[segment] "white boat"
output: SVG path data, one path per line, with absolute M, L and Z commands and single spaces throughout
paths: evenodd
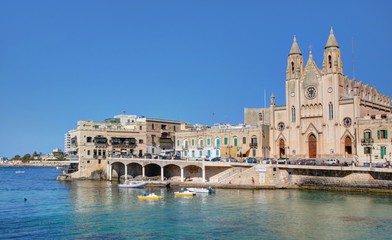
M 190 197 L 196 195 L 196 194 L 197 193 L 186 190 L 181 189 L 180 191 L 174 192 L 174 195 L 177 197 Z
M 206 188 L 187 188 L 187 190 L 192 192 L 199 193 L 214 193 L 215 191 L 216 190 L 210 187 Z
M 24 171 L 17 171 L 14 173 L 18 174 L 22 174 L 26 172 Z
M 126 180 L 123 184 L 119 184 L 118 187 L 123 188 L 140 188 L 145 187 L 143 186 L 147 184 L 147 182 L 141 181 L 134 181 Z

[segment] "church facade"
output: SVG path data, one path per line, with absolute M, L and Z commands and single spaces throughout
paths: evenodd
M 371 115 L 389 114 L 391 112 L 390 97 L 380 94 L 377 89 L 358 81 L 351 79 L 344 75 L 340 48 L 334 34 L 333 30 L 331 29 L 324 51 L 323 62 L 321 69 L 316 64 L 310 51 L 306 65 L 295 36 L 287 58 L 286 81 L 285 80 L 286 106 L 275 106 L 275 96 L 271 96 L 269 108 L 245 109 L 245 124 L 269 125 L 269 156 L 276 158 L 328 158 L 351 159 L 357 155 L 357 150 L 361 143 L 361 135 L 359 131 L 358 120 Z

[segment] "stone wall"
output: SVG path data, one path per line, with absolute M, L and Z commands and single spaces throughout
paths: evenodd
M 332 171 L 324 170 L 298 169 L 277 169 L 276 173 L 270 181 L 274 183 L 278 186 L 284 187 L 315 188 L 329 188 L 340 189 L 338 188 L 364 190 L 369 189 L 392 190 L 392 173 L 372 172 L 362 172 L 348 171 L 330 170 Z

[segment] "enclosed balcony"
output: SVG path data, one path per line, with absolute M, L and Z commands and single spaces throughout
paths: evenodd
M 113 147 L 130 148 L 135 148 L 136 146 L 136 139 L 134 138 L 126 138 L 116 137 L 111 139 L 111 144 Z
M 97 146 L 107 146 L 108 141 L 106 137 L 100 136 L 96 136 L 94 139 L 94 144 Z
M 160 139 L 159 137 L 159 142 L 160 148 L 165 149 L 170 149 L 174 147 L 174 143 L 171 138 L 165 138 L 161 137 Z
M 258 145 L 257 142 L 252 142 L 248 144 L 250 145 L 249 146 L 252 148 L 257 148 Z

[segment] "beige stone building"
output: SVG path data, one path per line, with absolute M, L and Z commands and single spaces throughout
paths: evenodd
M 181 123 L 177 121 L 147 118 L 123 114 L 115 116 L 104 121 L 78 121 L 78 125 L 76 129 L 70 130 L 65 136 L 65 151 L 68 159 L 82 160 L 83 159 L 94 159 L 99 161 L 108 157 L 122 157 L 126 158 L 135 157 L 143 157 L 146 153 L 155 154 L 160 154 L 164 152 L 174 152 L 174 145 L 175 137 L 174 133 L 180 128 Z
M 392 138 L 388 135 L 392 130 L 392 114 L 381 114 L 379 115 L 371 115 L 361 118 L 357 119 L 358 125 L 358 149 L 356 159 L 361 166 L 364 162 L 375 164 L 382 164 L 391 161 L 392 145 Z
M 245 109 L 245 124 L 257 125 L 261 123 L 269 125 L 269 143 L 271 150 L 271 157 L 278 158 L 284 157 L 295 158 L 326 158 L 335 157 L 341 159 L 352 159 L 354 155 L 361 154 L 356 151 L 364 151 L 357 146 L 361 139 L 358 120 L 368 116 L 386 114 L 391 113 L 390 97 L 383 95 L 375 88 L 361 82 L 350 79 L 344 75 L 342 58 L 339 46 L 332 29 L 331 30 L 324 51 L 323 63 L 320 70 L 315 62 L 310 51 L 306 65 L 295 37 L 287 58 L 287 63 L 285 87 L 286 95 L 286 106 L 275 106 L 275 96 L 271 96 L 269 108 Z
M 262 158 L 269 155 L 268 141 L 269 137 L 268 132 L 268 126 L 247 125 L 242 124 L 238 125 L 222 124 L 218 124 L 213 126 L 191 125 L 183 124 L 180 132 L 176 132 L 176 142 L 175 147 L 177 155 L 179 155 L 183 158 L 194 160 L 194 159 L 198 159 L 220 157 L 232 157 L 240 159 L 247 157 L 251 157 Z

